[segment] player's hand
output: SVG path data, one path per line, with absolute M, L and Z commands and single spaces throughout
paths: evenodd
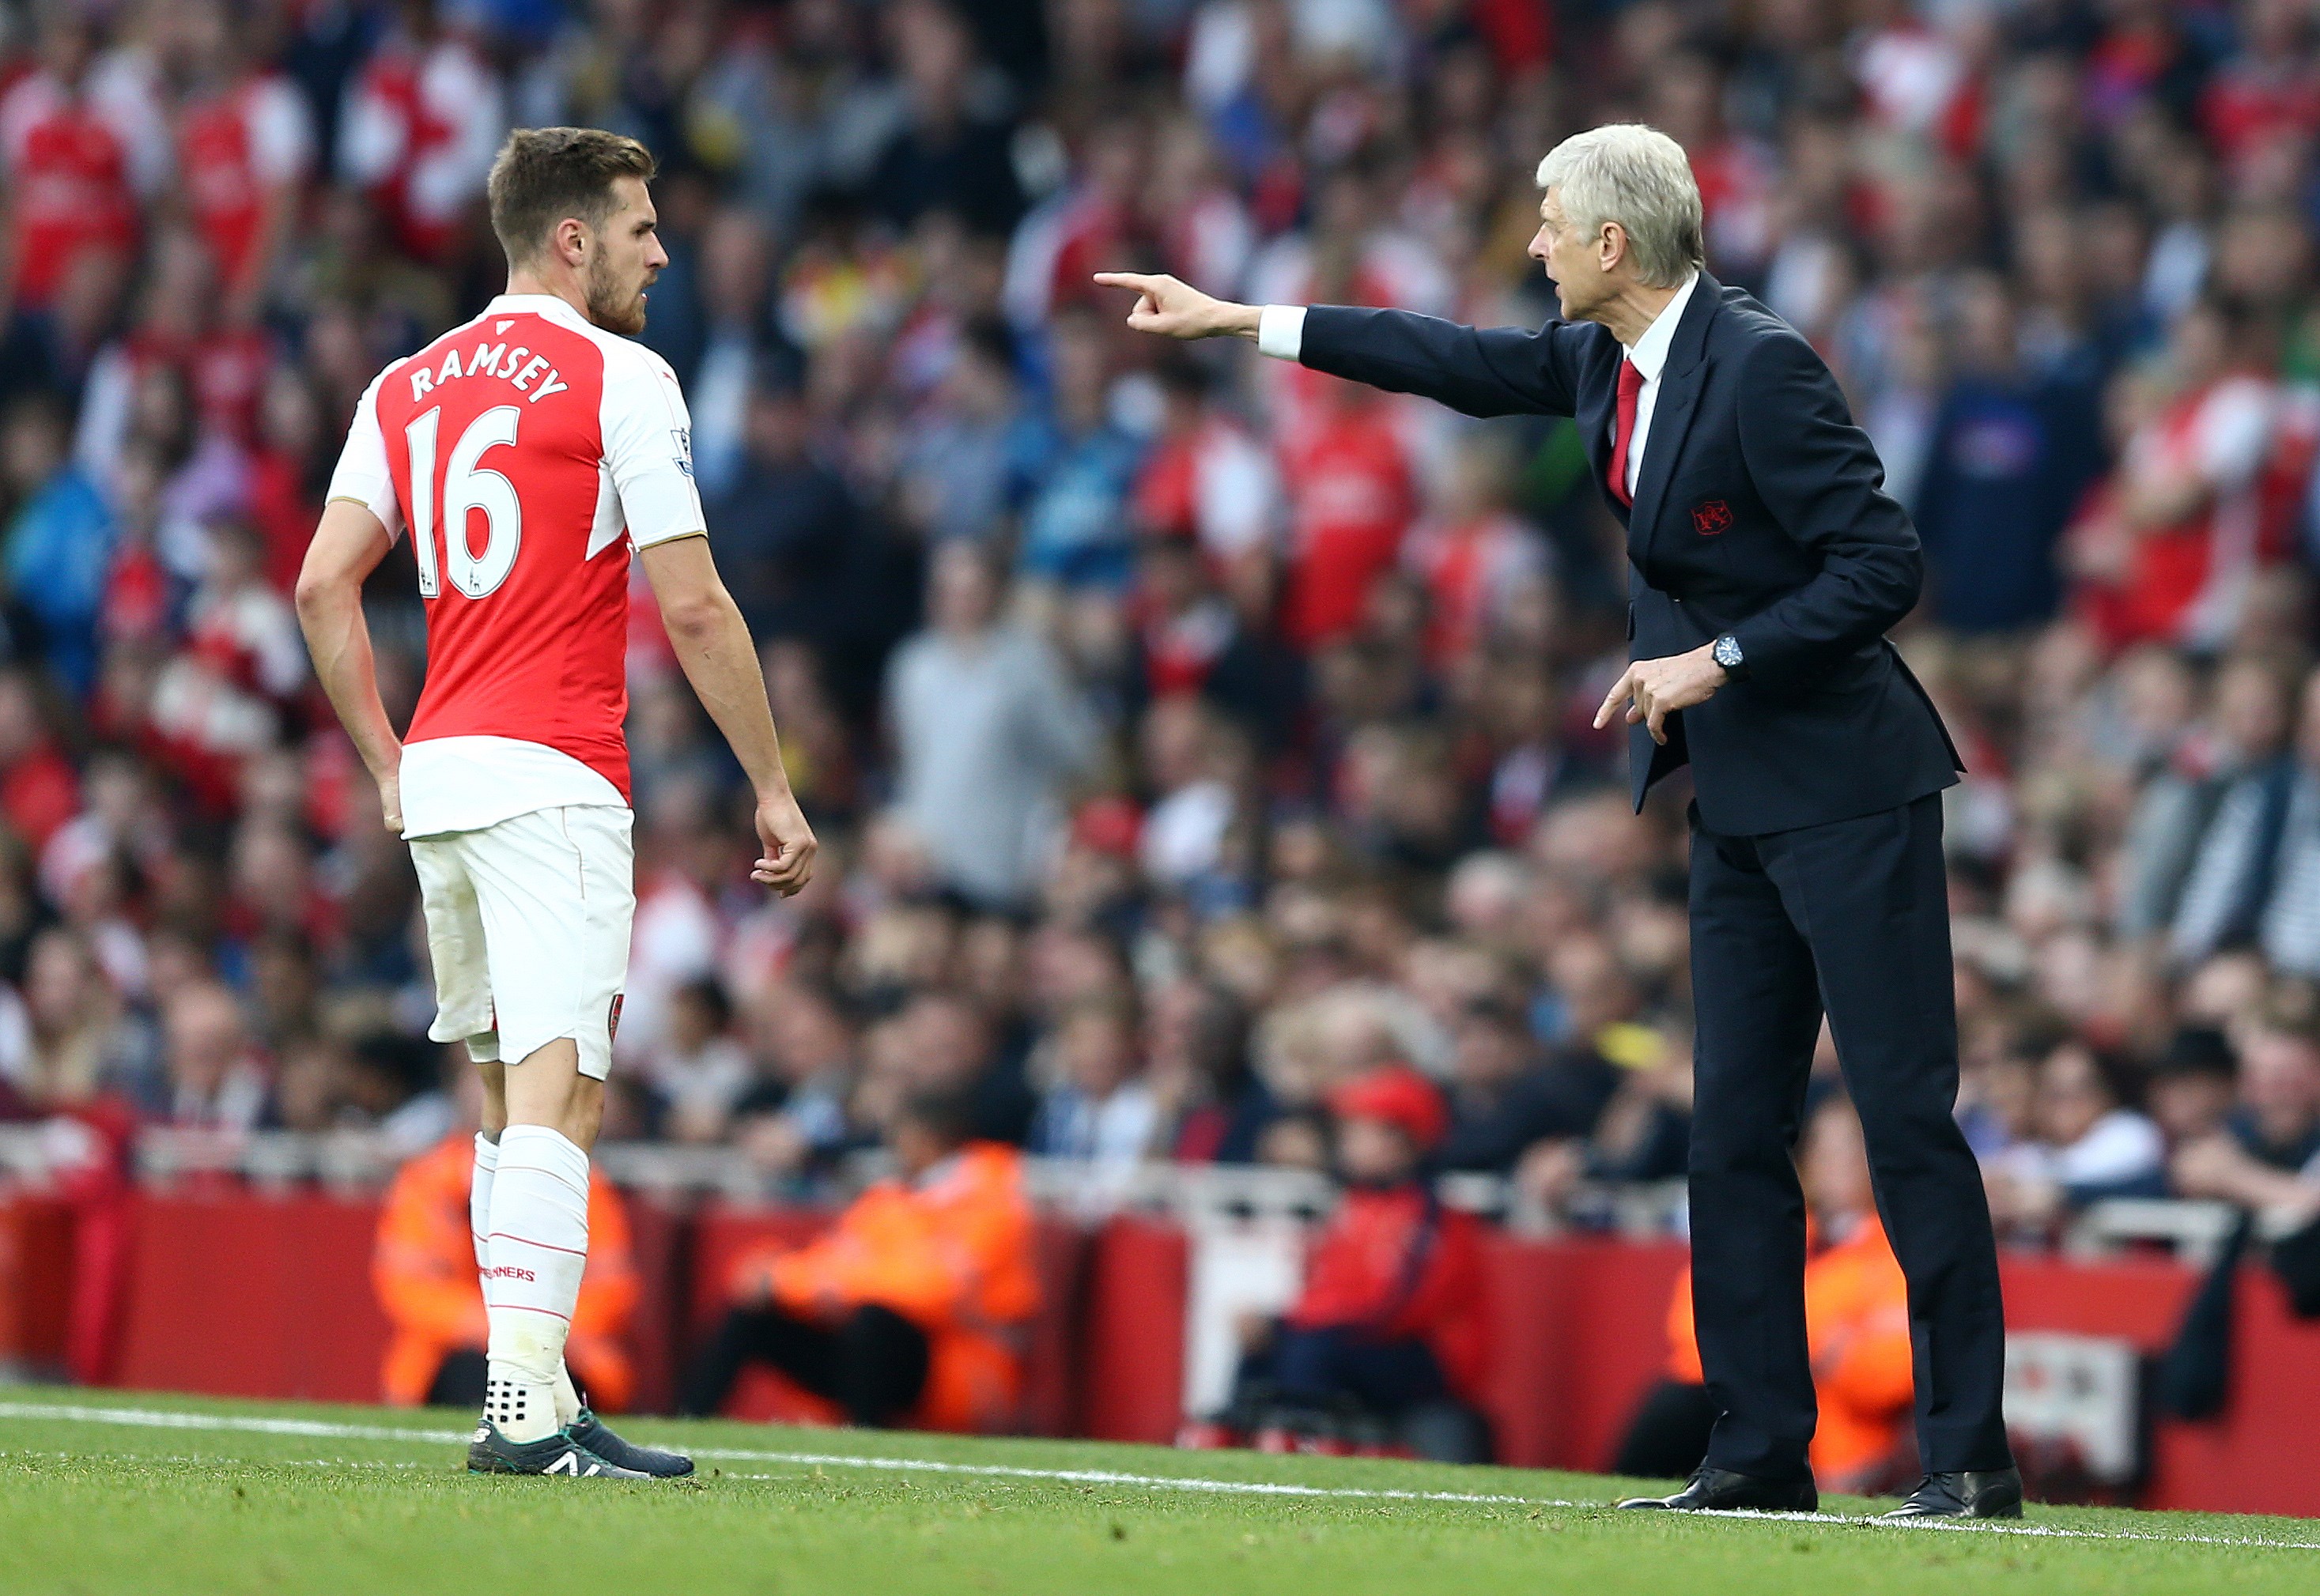
M 1255 338 L 1259 308 L 1222 302 L 1167 275 L 1105 272 L 1093 275 L 1099 285 L 1131 290 L 1140 296 L 1127 318 L 1130 329 L 1187 340 L 1234 333 Z
M 1627 706 L 1624 719 L 1628 726 L 1645 722 L 1654 743 L 1665 744 L 1664 718 L 1670 713 L 1704 702 L 1728 680 L 1728 672 L 1713 659 L 1713 643 L 1683 654 L 1632 663 L 1608 694 L 1592 722 L 1597 730 L 1609 725 L 1623 701 Z
M 390 773 L 376 781 L 381 804 L 384 824 L 387 831 L 399 836 L 403 829 L 398 773 Z
M 755 824 L 766 852 L 753 865 L 752 879 L 775 889 L 783 897 L 793 896 L 810 881 L 819 845 L 793 794 L 785 792 L 761 799 L 756 810 Z

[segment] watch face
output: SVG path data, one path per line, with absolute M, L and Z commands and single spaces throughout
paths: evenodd
M 1717 640 L 1714 649 L 1714 656 L 1717 663 L 1728 669 L 1738 664 L 1742 656 L 1736 641 L 1727 636 Z

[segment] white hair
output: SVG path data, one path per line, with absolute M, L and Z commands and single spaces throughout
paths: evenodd
M 1640 122 L 1601 125 L 1563 140 L 1541 160 L 1536 176 L 1540 188 L 1555 188 L 1559 205 L 1570 222 L 1591 233 L 1608 221 L 1618 222 L 1626 232 L 1638 280 L 1649 287 L 1671 288 L 1681 284 L 1687 273 L 1704 266 L 1702 199 L 1685 152 L 1672 137 Z

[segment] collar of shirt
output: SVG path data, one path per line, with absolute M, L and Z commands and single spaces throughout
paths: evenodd
M 1627 353 L 1627 358 L 1635 365 L 1645 383 L 1655 383 L 1664 366 L 1677 327 L 1698 283 L 1699 272 L 1691 272 L 1660 314 L 1656 317 Z
M 545 315 L 570 325 L 584 327 L 592 325 L 565 300 L 557 295 L 545 293 L 503 293 L 494 297 L 486 307 L 484 315 L 529 312 Z

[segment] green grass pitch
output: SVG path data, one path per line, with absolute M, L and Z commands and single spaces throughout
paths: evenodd
M 1242 1591 L 1276 1596 L 1479 1596 L 1482 1592 L 1883 1594 L 1889 1592 L 2309 1592 L 2320 1591 L 2320 1521 L 2039 1508 L 2012 1529 L 1880 1527 L 1861 1521 L 1878 1504 L 1833 1498 L 1816 1519 L 1617 1514 L 1604 1505 L 1621 1483 L 1597 1476 L 1058 1442 L 990 1440 L 636 1420 L 636 1437 L 690 1446 L 702 1466 L 699 1483 L 673 1486 L 476 1477 L 464 1474 L 458 1415 L 19 1388 L 0 1390 L 0 1592 L 20 1596 L 318 1591 L 341 1596 L 563 1591 L 660 1593 L 1067 1592 L 1074 1596 L 1218 1596 Z

